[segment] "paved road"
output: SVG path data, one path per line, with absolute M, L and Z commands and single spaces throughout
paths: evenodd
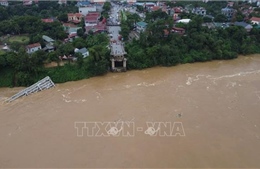
M 109 25 L 108 30 L 110 34 L 111 40 L 111 54 L 116 55 L 124 55 L 125 53 L 125 51 L 122 43 L 119 39 L 118 41 L 119 33 L 121 31 L 121 27 L 119 26 L 110 26 Z M 117 5 L 116 5 L 112 3 L 111 15 L 109 16 L 111 17 L 110 20 L 115 23 L 119 21 L 119 17 L 118 13 L 122 8 L 121 6 Z

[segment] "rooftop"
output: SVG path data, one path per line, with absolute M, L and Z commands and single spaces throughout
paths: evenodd
M 68 13 L 68 16 L 73 16 L 80 17 L 84 16 L 80 13 Z
M 260 18 L 258 17 L 253 17 L 249 20 L 254 21 L 260 22 Z
M 135 23 L 139 26 L 143 27 L 147 26 L 147 23 L 145 22 L 141 22 L 143 21 Z
M 47 42 L 53 42 L 55 41 L 51 38 L 45 35 L 43 35 L 42 38 Z
M 41 44 L 39 43 L 35 43 L 33 44 L 27 45 L 26 47 L 30 49 L 33 48 L 37 47 L 41 47 Z
M 54 22 L 54 19 L 50 18 L 49 18 L 45 19 L 41 19 L 43 23 L 44 22 L 46 23 L 50 23 Z

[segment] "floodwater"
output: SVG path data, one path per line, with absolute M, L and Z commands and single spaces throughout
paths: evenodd
M 104 76 L 73 82 L 59 84 L 54 88 L 21 98 L 11 103 L 0 104 L 0 167 L 64 167 L 117 168 L 196 168 L 260 168 L 260 55 L 242 56 L 235 60 L 188 64 L 167 68 L 160 67 L 137 71 L 129 71 L 125 73 L 110 73 Z M 88 124 L 101 124 L 101 122 L 127 122 L 132 124 L 135 132 L 127 136 L 122 134 L 122 129 L 117 136 L 103 134 L 89 135 L 85 127 L 78 136 L 77 130 L 82 128 L 75 128 L 75 124 Z M 181 125 L 176 129 L 169 127 L 170 135 L 162 135 L 158 134 L 161 128 L 154 126 L 155 133 L 152 137 L 145 132 L 148 127 L 146 122 L 169 122 L 173 127 L 176 122 Z M 23 88 L 0 88 L 0 95 L 1 102 Z M 103 132 L 108 130 L 99 125 L 94 128 Z

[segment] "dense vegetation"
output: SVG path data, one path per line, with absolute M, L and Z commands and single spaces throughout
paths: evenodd
M 260 29 L 254 29 L 248 34 L 243 27 L 232 26 L 225 29 L 220 28 L 215 30 L 211 30 L 202 26 L 203 19 L 197 16 L 192 18 L 192 22 L 184 26 L 186 33 L 184 36 L 177 34 L 170 34 L 165 37 L 164 30 L 169 30 L 171 24 L 171 20 L 167 20 L 167 16 L 161 15 L 162 19 L 152 17 L 146 20 L 149 22 L 146 32 L 142 33 L 139 40 L 135 40 L 130 43 L 128 43 L 126 47 L 128 55 L 128 68 L 133 69 L 140 69 L 159 65 L 166 66 L 170 66 L 182 63 L 202 62 L 219 59 L 231 59 L 235 58 L 240 54 L 245 54 L 260 53 Z
M 25 48 L 20 48 L 18 52 L 10 52 L 0 55 L 0 86 L 27 86 L 33 83 L 46 76 L 50 76 L 54 82 L 58 83 L 86 78 L 94 76 L 101 75 L 107 72 L 109 68 L 109 51 L 107 47 L 108 43 L 108 38 L 106 34 L 99 34 L 97 35 L 89 35 L 87 39 L 79 38 L 72 43 L 68 43 L 64 45 L 60 48 L 54 52 L 48 53 L 43 52 L 45 51 L 38 51 L 29 56 L 24 49 Z M 64 66 L 60 66 L 51 68 L 45 68 L 44 63 L 51 61 L 55 61 L 61 63 L 57 56 L 64 54 L 74 53 L 74 47 L 87 47 L 91 55 L 84 60 L 81 55 L 77 55 L 77 62 L 72 62 L 68 61 Z
M 184 63 L 201 62 L 220 59 L 231 59 L 235 58 L 240 54 L 245 54 L 260 53 L 260 29 L 253 28 L 249 33 L 242 27 L 233 26 L 226 28 L 209 29 L 202 26 L 202 22 L 207 22 L 207 19 L 192 14 L 183 14 L 184 19 L 186 16 L 193 20 L 187 24 L 178 24 L 177 26 L 185 29 L 186 33 L 183 36 L 176 33 L 169 33 L 174 25 L 172 18 L 160 10 L 146 14 L 145 20 L 148 24 L 146 31 L 140 34 L 140 39 L 128 41 L 129 34 L 135 27 L 135 23 L 142 20 L 137 14 L 124 13 L 126 19 L 121 21 L 122 30 L 120 32 L 126 42 L 127 60 L 128 69 L 141 69 L 159 65 L 164 66 L 170 66 Z M 39 50 L 31 55 L 26 54 L 23 44 L 10 46 L 17 52 L 8 52 L 0 55 L 0 86 L 27 86 L 48 75 L 57 83 L 81 79 L 104 74 L 109 70 L 109 60 L 110 56 L 108 46 L 109 42 L 106 34 L 93 35 L 91 32 L 87 37 L 83 32 L 77 32 L 82 36 L 71 43 L 64 44 L 62 40 L 67 36 L 64 31 L 59 21 L 47 24 L 40 21 L 43 15 L 38 15 L 30 16 L 26 14 L 19 16 L 19 11 L 13 11 L 13 15 L 9 15 L 2 20 L 0 16 L 0 34 L 30 34 L 29 39 L 29 43 L 41 42 L 44 47 L 41 36 L 46 34 L 56 40 L 55 45 L 56 51 L 48 53 Z M 73 54 L 78 58 L 76 62 L 67 61 L 65 65 L 49 68 L 45 67 L 44 64 L 54 61 L 60 65 L 60 60 L 58 56 L 68 55 Z M 79 54 L 75 54 L 73 49 L 87 47 L 91 55 L 85 59 Z M 59 12 L 59 20 L 67 20 L 63 13 L 46 7 L 48 16 L 53 16 L 55 12 Z M 104 6 L 103 16 L 108 15 L 111 6 L 108 2 Z M 39 6 L 35 6 L 26 10 L 38 10 L 45 3 L 41 2 Z M 59 8 L 66 9 L 74 9 L 74 7 L 59 6 Z M 8 13 L 12 6 L 6 9 Z M 38 11 L 42 14 L 42 9 Z M 219 20 L 224 19 L 219 16 Z M 46 2 L 47 4 L 53 2 Z

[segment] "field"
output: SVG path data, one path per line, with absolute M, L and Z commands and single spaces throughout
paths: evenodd
M 29 42 L 29 37 L 25 35 L 16 35 L 18 36 L 13 36 L 8 39 L 9 42 L 11 43 L 16 42 L 25 44 Z

